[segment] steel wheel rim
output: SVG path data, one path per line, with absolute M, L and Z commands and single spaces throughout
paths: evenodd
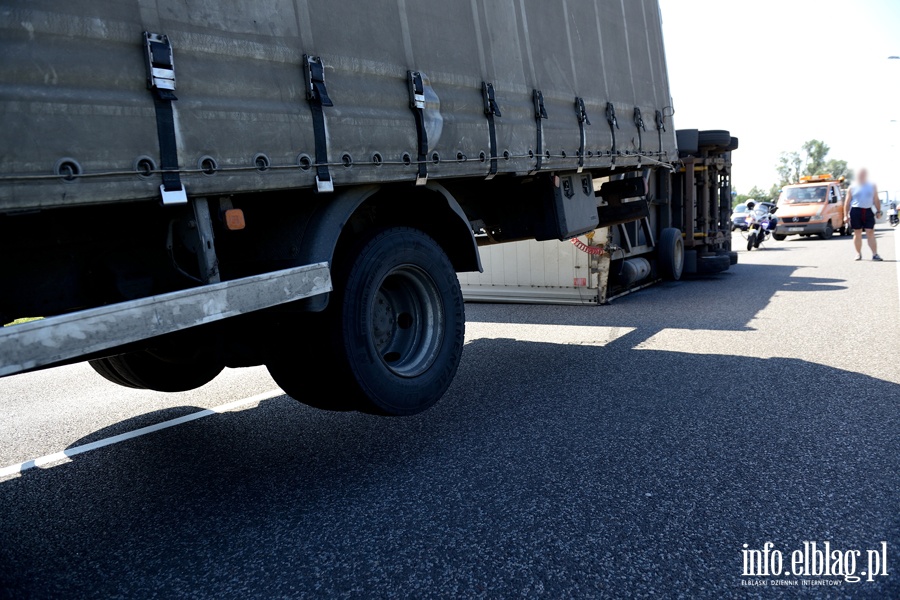
M 409 378 L 418 376 L 428 370 L 435 361 L 443 342 L 444 314 L 442 295 L 432 277 L 422 269 L 413 265 L 405 265 L 394 268 L 382 280 L 375 294 L 371 311 L 370 334 L 375 351 L 387 369 L 398 376 Z

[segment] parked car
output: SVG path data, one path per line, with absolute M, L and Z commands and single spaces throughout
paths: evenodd
M 731 217 L 731 224 L 732 222 L 731 230 L 735 231 L 736 229 L 747 230 L 746 215 L 748 211 L 746 204 L 742 203 L 734 207 Z

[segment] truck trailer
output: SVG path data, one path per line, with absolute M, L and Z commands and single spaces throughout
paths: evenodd
M 653 205 L 666 204 L 668 218 L 645 254 L 654 271 L 677 279 L 684 269 L 685 248 L 714 263 L 727 242 L 707 222 L 716 211 L 708 181 L 702 206 L 694 202 L 694 186 L 672 187 L 673 175 L 714 171 L 732 139 L 715 132 L 680 157 L 673 123 L 659 8 L 654 0 L 537 1 L 279 0 L 264 3 L 198 0 L 42 1 L 6 0 L 0 8 L 0 261 L 0 323 L 17 323 L 0 331 L 0 376 L 87 360 L 100 376 L 125 387 L 177 392 L 205 385 L 225 367 L 265 365 L 286 394 L 317 408 L 406 416 L 427 409 L 443 395 L 457 370 L 464 342 L 464 304 L 456 273 L 482 271 L 479 246 L 527 240 L 565 240 L 604 228 L 640 228 Z M 329 396 L 311 394 L 309 381 L 329 372 Z
M 546 304 L 601 305 L 663 280 L 675 280 L 687 277 L 717 275 L 738 262 L 738 254 L 731 250 L 731 153 L 738 148 L 738 140 L 725 131 L 680 130 L 676 132 L 680 157 L 671 170 L 657 169 L 648 180 L 648 195 L 631 199 L 644 214 L 638 218 L 603 227 L 565 242 L 528 240 L 480 248 L 484 271 L 458 274 L 466 301 Z M 618 174 L 593 180 L 598 193 L 605 180 L 627 176 Z M 599 197 L 602 212 L 605 200 Z

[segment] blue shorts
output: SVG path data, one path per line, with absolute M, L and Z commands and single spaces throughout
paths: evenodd
M 851 228 L 855 230 L 874 229 L 876 220 L 875 213 L 871 208 L 867 209 L 856 207 L 852 207 L 850 211 L 850 222 Z

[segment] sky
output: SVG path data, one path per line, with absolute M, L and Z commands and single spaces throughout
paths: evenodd
M 802 143 L 812 138 L 823 140 L 832 148 L 828 158 L 847 160 L 851 168 L 866 167 L 880 190 L 900 199 L 900 60 L 888 60 L 889 55 L 900 56 L 900 0 L 778 0 L 660 0 L 676 128 L 727 129 L 740 140 L 740 149 L 733 154 L 733 187 L 742 194 L 755 185 L 767 190 L 778 179 L 774 168 L 782 151 L 800 150 Z

